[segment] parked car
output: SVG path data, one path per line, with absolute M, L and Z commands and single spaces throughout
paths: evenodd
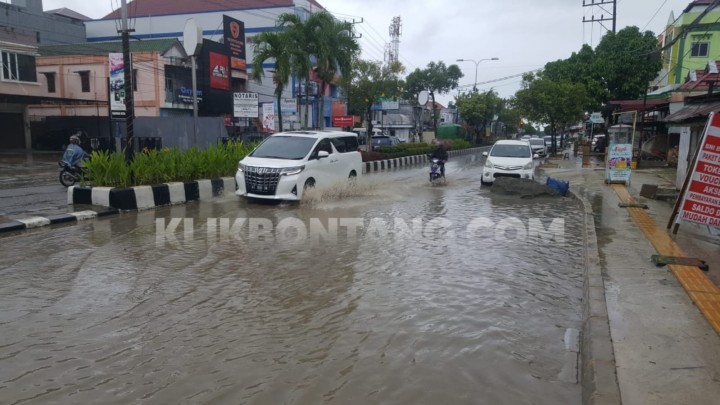
M 495 179 L 499 177 L 510 177 L 530 179 L 534 179 L 534 167 L 533 158 L 538 156 L 533 154 L 530 144 L 526 141 L 510 140 L 499 140 L 493 146 L 489 152 L 482 152 L 486 158 L 482 173 L 481 184 L 486 185 L 494 183 Z
M 532 138 L 528 141 L 533 151 L 533 153 L 538 155 L 542 157 L 546 156 L 548 150 L 544 139 L 540 138 Z
M 236 175 L 237 195 L 254 198 L 277 200 L 301 200 L 305 190 L 311 187 L 327 188 L 362 175 L 362 159 L 359 151 L 357 133 L 334 131 L 305 131 L 278 132 L 267 138 L 247 156 L 239 162 Z
M 372 149 L 374 150 L 378 148 L 378 147 L 399 145 L 401 143 L 399 139 L 395 136 L 384 135 L 372 136 Z

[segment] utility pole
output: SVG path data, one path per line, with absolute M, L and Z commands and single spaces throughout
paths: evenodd
M 609 31 L 609 29 L 602 23 L 606 21 L 612 21 L 612 32 L 616 33 L 617 5 L 617 0 L 583 0 L 583 7 L 593 7 L 593 12 L 590 19 L 583 17 L 583 23 L 599 23 L 604 28 Z M 601 13 L 598 18 L 596 17 L 595 12 L 598 8 Z M 605 6 L 608 5 L 612 5 L 612 11 L 608 10 Z M 607 17 L 604 13 L 601 12 L 607 13 Z
M 130 51 L 129 46 L 129 34 L 132 30 L 128 29 L 128 13 L 127 0 L 122 0 L 121 5 L 122 28 L 119 32 L 121 33 L 123 54 L 124 87 L 125 93 L 126 129 L 126 161 L 131 162 L 134 150 L 134 131 L 133 127 L 134 111 L 134 104 L 132 76 L 132 68 Z

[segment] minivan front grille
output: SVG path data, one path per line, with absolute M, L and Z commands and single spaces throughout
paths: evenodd
M 246 191 L 249 193 L 261 195 L 275 195 L 280 175 L 280 168 L 270 168 L 246 166 L 244 171 L 245 175 L 245 181 Z

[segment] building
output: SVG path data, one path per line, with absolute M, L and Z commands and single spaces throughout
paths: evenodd
M 690 2 L 679 17 L 675 19 L 672 13 L 667 27 L 661 37 L 664 50 L 663 57 L 663 69 L 661 74 L 667 77 L 666 83 L 662 80 L 659 84 L 679 84 L 683 82 L 688 72 L 701 69 L 711 60 L 720 54 L 720 25 L 716 24 L 720 17 L 720 7 L 707 11 L 708 7 L 714 0 L 695 0 Z M 700 20 L 695 22 L 701 16 Z
M 289 13 L 298 15 L 303 18 L 324 8 L 314 0 L 165 0 L 139 1 L 135 0 L 128 3 L 128 13 L 134 30 L 133 37 L 141 40 L 165 38 L 183 38 L 183 27 L 190 18 L 201 28 L 204 38 L 221 42 L 224 36 L 223 23 L 225 16 L 238 20 L 243 23 L 246 40 L 248 44 L 252 42 L 252 36 L 260 32 L 277 30 L 276 23 L 280 14 Z M 309 86 L 310 91 L 305 90 L 294 77 L 291 83 L 283 94 L 283 98 L 289 100 L 299 100 L 302 104 L 309 98 L 311 105 L 308 109 L 298 103 L 298 114 L 283 117 L 293 122 L 285 123 L 284 128 L 294 128 L 305 118 L 299 114 L 307 110 L 310 121 L 317 125 L 317 116 L 322 116 L 327 127 L 331 127 L 333 97 L 337 96 L 337 90 L 334 85 L 327 86 L 324 103 L 325 110 L 318 114 L 318 86 Z M 264 66 L 268 74 L 260 84 L 248 79 L 248 71 L 252 71 L 252 63 L 246 63 L 246 69 L 233 69 L 231 77 L 231 90 L 237 92 L 258 92 L 260 103 L 275 103 L 272 73 L 273 63 Z M 114 40 L 118 38 L 117 28 L 121 12 L 117 10 L 101 19 L 86 22 L 88 42 L 98 42 Z M 253 60 L 252 45 L 246 48 L 244 58 L 248 62 Z M 236 125 L 251 125 L 248 121 L 242 122 L 235 119 Z M 312 97 L 303 97 L 307 93 Z
M 85 28 L 83 21 L 86 17 L 65 9 L 43 12 L 42 0 L 12 0 L 11 3 L 0 3 L 0 58 L 2 65 L 0 72 L 0 120 L 4 129 L 0 133 L 0 150 L 23 149 L 31 149 L 31 139 L 30 122 L 27 110 L 29 105 L 50 103 L 83 104 L 87 101 L 83 98 L 77 99 L 71 98 L 63 99 L 59 93 L 49 93 L 43 83 L 44 77 L 37 74 L 36 61 L 39 46 L 44 45 L 85 42 Z

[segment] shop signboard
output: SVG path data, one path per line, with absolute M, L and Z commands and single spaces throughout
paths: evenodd
M 705 225 L 720 229 L 720 114 L 712 113 L 710 116 L 700 143 L 697 159 L 693 168 L 689 174 L 690 178 L 680 205 L 678 219 Z
M 234 98 L 234 117 L 239 118 L 258 118 L 259 114 L 258 107 L 258 93 L 251 93 L 237 92 L 233 94 Z

